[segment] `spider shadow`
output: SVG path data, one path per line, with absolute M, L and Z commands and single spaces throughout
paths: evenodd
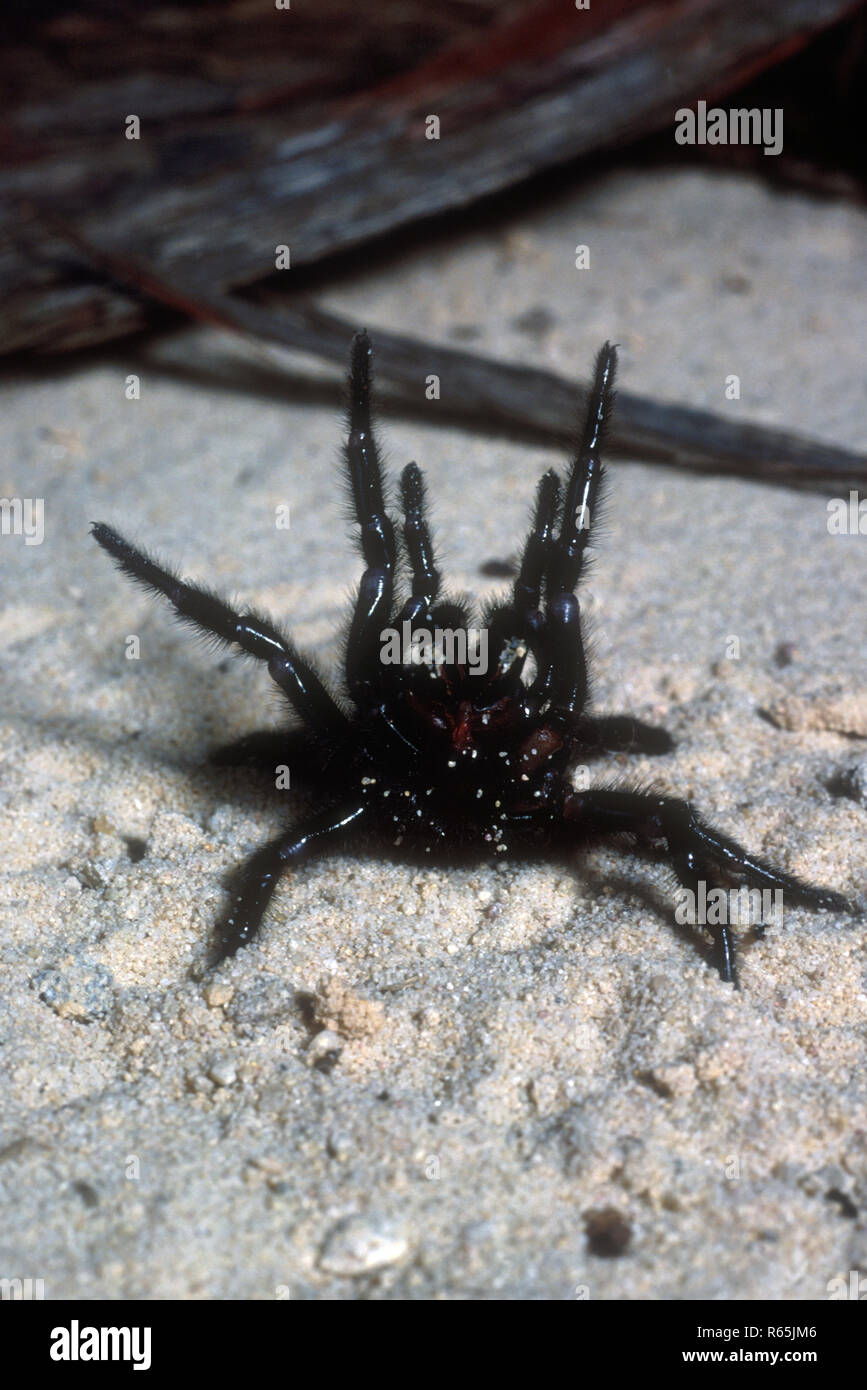
M 185 741 L 184 752 L 159 739 L 159 725 L 148 731 L 136 729 L 126 733 L 116 732 L 106 733 L 104 723 L 94 714 L 78 712 L 73 716 L 58 716 L 33 707 L 33 690 L 27 690 L 30 707 L 6 712 L 14 724 L 19 718 L 36 737 L 86 749 L 109 762 L 122 750 L 124 758 L 135 768 L 152 773 L 155 767 L 195 780 L 199 789 L 216 806 L 229 800 L 243 812 L 251 812 L 274 800 L 274 776 L 244 765 L 221 764 L 211 756 L 220 745 L 219 737 L 205 724 L 191 731 L 192 738 Z M 275 724 L 273 731 L 275 739 L 283 737 L 289 742 L 297 729 L 286 722 Z M 298 792 L 299 809 L 307 810 L 308 798 L 300 788 Z M 212 694 L 213 682 L 203 682 L 203 687 Z M 296 788 L 292 786 L 294 812 Z

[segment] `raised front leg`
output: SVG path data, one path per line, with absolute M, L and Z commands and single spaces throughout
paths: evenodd
M 415 461 L 406 466 L 401 476 L 401 496 L 404 514 L 403 535 L 411 572 L 411 597 L 404 606 L 397 620 L 401 623 L 407 619 L 412 625 L 431 626 L 431 607 L 439 595 L 441 586 L 441 574 L 437 564 L 427 515 L 426 496 L 423 474 Z
M 239 614 L 217 596 L 203 587 L 191 584 L 157 563 L 151 556 L 135 547 L 112 528 L 102 523 L 92 525 L 92 535 L 123 572 L 145 588 L 163 595 L 172 605 L 178 617 L 228 645 L 234 644 L 247 654 L 267 663 L 269 673 L 296 711 L 312 728 L 332 732 L 347 725 L 346 718 L 310 662 L 265 618 L 251 611 Z
M 574 592 L 582 576 L 588 546 L 597 514 L 603 479 L 601 447 L 605 426 L 612 407 L 617 358 L 614 347 L 606 342 L 597 358 L 582 436 L 565 490 L 559 532 L 550 544 L 546 584 L 546 616 L 543 637 L 544 656 L 533 691 L 538 701 L 549 701 L 553 717 L 566 725 L 583 709 L 587 696 L 587 672 L 579 603 Z
M 392 604 L 396 546 L 393 523 L 385 511 L 382 471 L 371 422 L 370 371 L 371 346 L 367 334 L 362 332 L 353 339 L 350 374 L 350 431 L 345 450 L 354 514 L 360 528 L 360 544 L 365 566 L 360 583 L 346 648 L 345 668 L 348 691 L 362 707 L 374 703 L 382 680 L 380 632 L 389 624 Z
M 541 644 L 544 621 L 541 609 L 543 584 L 559 505 L 560 483 L 555 470 L 549 470 L 539 481 L 530 530 L 525 542 L 510 601 L 491 607 L 486 616 L 492 653 L 499 657 L 506 651 L 508 657 L 492 672 L 492 684 L 504 678 L 507 687 L 514 687 L 521 676 L 528 654 L 532 651 L 538 663 L 546 664 L 547 651 L 543 654 Z

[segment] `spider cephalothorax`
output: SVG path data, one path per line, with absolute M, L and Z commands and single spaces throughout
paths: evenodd
M 706 900 L 708 888 L 731 880 L 784 894 L 794 903 L 846 911 L 845 898 L 770 867 L 703 822 L 683 799 L 618 788 L 575 790 L 569 769 L 607 750 L 661 754 L 673 746 L 668 734 L 624 716 L 593 717 L 586 712 L 588 687 L 580 608 L 575 592 L 581 577 L 602 483 L 600 444 L 611 404 L 617 353 L 607 343 L 598 355 L 581 438 L 564 487 L 553 469 L 538 484 L 534 515 L 511 594 L 474 624 L 464 605 L 444 598 L 427 521 L 422 473 L 413 462 L 401 474 L 403 551 L 410 576 L 410 594 L 397 601 L 398 539 L 387 506 L 370 413 L 370 343 L 361 332 L 352 345 L 347 465 L 364 566 L 346 643 L 344 701 L 334 697 L 309 660 L 268 620 L 252 612 L 237 613 L 211 592 L 178 579 L 103 523 L 92 534 L 130 577 L 167 598 L 180 618 L 263 661 L 303 728 L 251 736 L 228 751 L 228 757 L 289 766 L 319 788 L 323 809 L 254 853 L 243 872 L 240 889 L 218 934 L 218 957 L 231 955 L 255 935 L 281 873 L 321 850 L 351 843 L 357 832 L 407 853 L 440 856 L 457 848 L 492 857 L 573 846 L 604 835 L 627 833 L 644 846 L 664 848 L 682 885 Z M 725 921 L 711 923 L 716 963 L 724 980 L 736 982 L 733 935 Z

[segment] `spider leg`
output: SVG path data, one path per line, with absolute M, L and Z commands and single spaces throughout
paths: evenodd
M 320 848 L 323 841 L 342 832 L 362 815 L 365 809 L 362 803 L 326 811 L 270 842 L 254 853 L 245 865 L 240 891 L 235 895 L 229 915 L 219 930 L 218 940 L 209 964 L 215 965 L 250 942 L 256 934 L 279 879 L 286 870 L 311 858 Z
M 441 591 L 441 573 L 438 567 L 427 517 L 426 492 L 423 474 L 416 462 L 410 462 L 402 472 L 400 481 L 401 499 L 404 517 L 403 538 L 411 574 L 411 593 L 394 621 L 403 634 L 405 623 L 409 623 L 413 636 L 419 631 L 433 631 L 448 605 L 441 605 L 435 610 L 433 606 Z M 387 680 L 393 694 L 401 688 L 418 687 L 425 683 L 430 674 L 424 666 L 391 668 Z
M 734 937 L 727 922 L 710 925 L 713 941 L 712 962 L 723 981 L 739 989 L 739 975 Z M 693 850 L 689 849 L 673 857 L 673 864 L 681 883 L 693 893 L 695 903 L 700 900 L 702 881 L 706 892 L 708 885 L 708 869 L 701 865 L 698 857 Z
M 426 498 L 423 474 L 415 461 L 406 466 L 401 476 L 401 494 L 405 520 L 403 531 L 405 546 L 411 569 L 411 585 L 412 595 L 402 609 L 399 621 L 409 620 L 412 624 L 418 620 L 426 623 L 430 618 L 430 610 L 441 590 L 441 576 L 437 563 L 426 513 Z
M 411 596 L 400 612 L 397 622 L 409 621 L 413 630 L 441 628 L 455 630 L 466 629 L 470 617 L 463 603 L 448 599 L 441 599 L 442 577 L 437 561 L 427 517 L 425 484 L 422 472 L 415 462 L 410 462 L 401 474 L 401 495 L 405 519 L 403 532 L 406 551 L 411 571 Z M 424 684 L 426 678 L 423 666 L 416 671 L 417 680 Z
M 581 440 L 567 484 L 559 533 L 551 546 L 547 578 L 547 593 L 552 597 L 560 593 L 574 591 L 581 576 L 603 477 L 600 448 L 605 426 L 613 405 L 613 391 L 617 362 L 616 348 L 606 342 L 597 356 Z
M 587 696 L 587 671 L 581 628 L 580 607 L 574 591 L 581 577 L 603 477 L 600 447 L 605 426 L 613 404 L 613 389 L 617 360 L 615 348 L 606 342 L 598 354 L 582 436 L 566 487 L 559 533 L 550 545 L 546 584 L 546 618 L 543 635 L 545 656 L 531 694 L 539 701 L 549 700 L 554 716 L 569 723 L 583 707 Z
M 514 584 L 512 606 L 519 618 L 529 625 L 535 619 L 540 606 L 543 581 L 549 560 L 554 527 L 559 509 L 561 484 L 556 470 L 550 469 L 542 477 L 538 485 L 535 506 L 531 528 L 526 540 L 517 577 Z
M 298 714 L 314 728 L 333 730 L 346 724 L 346 718 L 312 666 L 267 620 L 250 611 L 238 613 L 210 591 L 186 582 L 171 571 L 160 566 L 151 556 L 135 547 L 112 528 L 102 523 L 93 523 L 91 533 L 123 572 L 145 588 L 161 594 L 171 603 L 178 617 L 211 634 L 224 643 L 237 645 L 244 652 L 266 662 L 271 677 L 284 693 Z
M 540 610 L 542 589 L 560 499 L 560 479 L 553 469 L 543 475 L 538 485 L 531 527 L 524 546 L 518 574 L 515 580 L 510 601 L 490 608 L 486 617 L 491 650 L 500 657 L 509 641 L 523 643 L 526 648 L 522 653 L 516 652 L 508 668 L 509 675 L 519 678 L 529 650 L 535 648 L 538 635 L 543 624 L 543 617 Z M 498 672 L 496 667 L 491 678 L 497 680 Z
M 365 567 L 360 583 L 347 643 L 345 666 L 347 684 L 351 696 L 364 704 L 369 704 L 382 679 L 380 633 L 389 622 L 392 602 L 396 547 L 393 525 L 385 510 L 381 464 L 371 424 L 371 344 L 366 332 L 355 335 L 351 349 L 349 433 L 345 451 L 355 517 L 361 529 L 360 541 Z
M 577 738 L 580 742 L 582 755 L 601 754 L 607 752 L 618 752 L 656 756 L 671 752 L 676 746 L 675 741 L 665 729 L 647 724 L 625 715 L 595 716 L 582 718 L 576 732 Z
M 631 791 L 602 789 L 571 793 L 564 802 L 564 819 L 580 826 L 583 833 L 591 835 L 628 832 L 646 847 L 663 841 L 682 884 L 696 893 L 700 881 L 718 883 L 720 877 L 739 880 L 752 888 L 779 890 L 793 903 L 824 910 L 850 912 L 853 908 L 842 894 L 807 883 L 749 854 L 740 844 L 704 823 L 684 800 Z M 715 937 L 715 962 L 723 979 L 734 984 L 737 976 L 733 936 L 725 925 L 709 925 Z

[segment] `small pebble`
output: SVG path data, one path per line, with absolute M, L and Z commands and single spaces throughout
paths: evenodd
M 347 1277 L 358 1277 L 389 1266 L 403 1259 L 408 1252 L 409 1244 L 405 1234 L 391 1222 L 373 1220 L 359 1216 L 352 1216 L 342 1220 L 331 1231 L 325 1241 L 319 1263 L 322 1269 L 330 1273 Z
M 343 1041 L 336 1032 L 326 1028 L 317 1033 L 310 1044 L 305 1055 L 306 1064 L 310 1067 L 314 1067 L 327 1059 L 336 1059 L 343 1047 Z
M 207 1075 L 215 1085 L 224 1087 L 231 1086 L 237 1080 L 237 1072 L 234 1060 L 227 1056 L 215 1058 L 209 1065 Z
M 234 995 L 234 987 L 225 983 L 210 983 L 205 987 L 204 994 L 205 1001 L 210 1008 L 222 1007 L 231 1001 Z

